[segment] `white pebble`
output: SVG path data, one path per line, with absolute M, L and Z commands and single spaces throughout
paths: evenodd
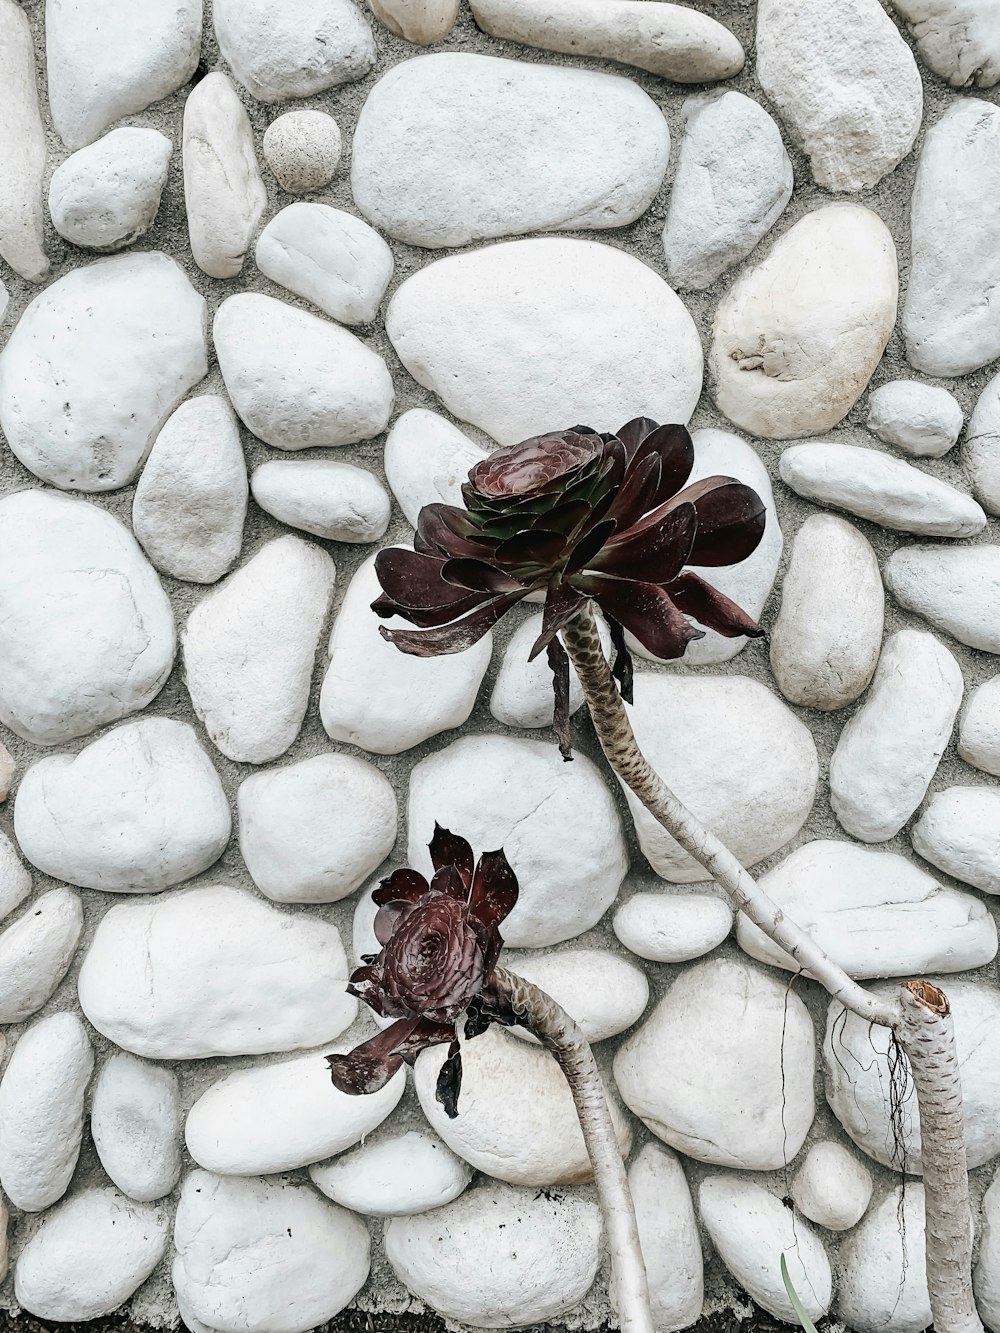
M 434 412 L 417 408 L 402 413 L 393 424 L 385 443 L 384 464 L 388 483 L 411 527 L 416 528 L 421 508 L 425 505 L 439 502 L 462 506 L 461 487 L 472 467 L 487 455 L 487 451 L 476 444 L 444 417 Z
M 982 1223 L 979 1241 L 979 1256 L 974 1270 L 973 1281 L 976 1307 L 982 1318 L 991 1329 L 1000 1325 L 1000 1183 L 1000 1175 L 995 1175 L 982 1200 Z
M 538 614 L 523 622 L 513 634 L 504 653 L 491 696 L 489 705 L 491 714 L 504 725 L 513 727 L 536 728 L 552 725 L 554 708 L 553 676 L 544 651 L 530 663 L 528 658 L 532 646 L 542 630 L 542 615 Z M 584 703 L 584 695 L 575 670 L 570 664 L 569 712 L 575 713 Z M 598 627 L 607 653 L 610 643 L 610 638 L 602 620 Z
M 0 829 L 0 920 L 7 916 L 31 893 L 32 879 L 30 872 L 21 862 L 13 844 L 4 832 Z
M 902 546 L 890 556 L 885 568 L 885 584 L 901 606 L 918 614 L 962 643 L 990 653 L 1000 653 L 1000 545 L 979 544 L 950 548 L 939 546 Z
M 83 911 L 80 896 L 65 888 L 57 888 L 40 896 L 17 920 L 0 934 L 0 1024 L 19 1023 L 41 1008 L 54 992 L 66 973 L 74 956 L 83 926 Z
M 1000 676 L 995 676 L 971 691 L 960 721 L 958 747 L 959 756 L 968 763 L 994 776 L 1000 776 Z
M 866 1211 L 872 1197 L 873 1185 L 872 1175 L 856 1155 L 837 1142 L 822 1140 L 810 1146 L 792 1183 L 790 1193 L 797 1207 L 812 1221 L 829 1230 L 844 1231 L 856 1225 Z
M 44 217 L 42 203 L 42 186 L 46 160 L 46 143 L 39 105 L 33 39 L 27 15 L 15 0 L 0 0 L 0 121 L 6 129 L 0 144 L 0 254 L 16 273 L 34 283 L 43 280 L 50 266 L 44 251 Z M 6 303 L 5 292 L 0 283 L 0 320 Z
M 915 850 L 940 870 L 987 893 L 1000 895 L 1000 788 L 981 786 L 954 786 L 932 794 L 912 830 L 911 837 Z
M 4 745 L 0 741 L 0 805 L 7 799 L 16 770 L 16 763 L 13 757 Z
M 945 389 L 913 380 L 896 380 L 881 386 L 869 396 L 867 428 L 884 441 L 915 457 L 941 457 L 954 446 L 962 429 L 963 415 L 961 407 L 952 395 Z
M 637 1154 L 628 1170 L 628 1183 L 635 1210 L 641 1250 L 646 1272 L 654 1327 L 660 1331 L 683 1329 L 696 1321 L 701 1314 L 704 1297 L 704 1273 L 702 1249 L 690 1192 L 681 1162 L 670 1149 L 650 1141 Z
M 365 469 L 334 460 L 272 460 L 261 465 L 252 473 L 251 488 L 254 499 L 263 510 L 287 525 L 327 540 L 356 544 L 371 543 L 384 535 L 391 515 L 391 501 L 385 489 L 375 476 Z
M 844 1241 L 841 1249 L 835 1315 L 856 1333 L 920 1333 L 931 1324 L 932 1315 L 927 1285 L 925 1245 L 925 1205 L 923 1184 L 907 1181 L 904 1189 L 896 1188 L 878 1202 Z
M 48 200 L 53 223 L 61 236 L 75 245 L 100 251 L 116 250 L 128 245 L 149 230 L 155 220 L 174 145 L 166 136 L 153 129 L 128 126 L 110 132 L 96 143 L 77 151 L 58 166 L 51 178 Z
M 1000 374 L 988 381 L 980 396 L 970 419 L 966 438 L 962 450 L 962 461 L 975 496 L 990 514 L 1000 514 Z
M 179 1179 L 181 1164 L 181 1114 L 178 1077 L 173 1071 L 142 1061 L 120 1051 L 109 1058 L 99 1072 L 93 1089 L 90 1129 L 101 1164 L 113 1182 L 132 1199 L 152 1202 L 170 1193 Z
M 715 948 L 728 936 L 733 924 L 733 910 L 723 899 L 712 894 L 678 891 L 633 894 L 615 913 L 613 923 L 615 935 L 632 953 L 652 961 L 676 963 L 700 957 Z
M 288 193 L 299 194 L 320 189 L 332 179 L 340 159 L 342 143 L 341 133 L 333 117 L 322 111 L 311 109 L 287 111 L 276 118 L 264 133 L 262 147 L 264 158 L 281 187 Z
M 552 953 L 517 953 L 510 951 L 504 955 L 504 966 L 545 992 L 575 1020 L 587 1041 L 593 1044 L 619 1034 L 634 1025 L 649 1003 L 649 986 L 644 973 L 632 963 L 607 951 L 598 949 L 578 949 Z M 538 1040 L 522 1027 L 514 1027 L 511 1034 L 533 1042 Z
M 310 1176 L 316 1186 L 330 1199 L 359 1213 L 384 1217 L 407 1216 L 438 1208 L 458 1197 L 469 1184 L 474 1172 L 438 1138 L 426 1131 L 410 1131 L 391 1137 L 383 1137 L 364 1143 L 332 1161 L 311 1167 Z

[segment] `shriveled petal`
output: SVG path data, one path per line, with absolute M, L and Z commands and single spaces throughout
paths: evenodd
M 346 988 L 348 993 L 363 1001 L 377 1014 L 383 1015 L 383 984 L 381 971 L 378 967 L 367 965 L 355 970 L 350 977 Z
M 761 637 L 765 633 L 749 615 L 733 601 L 693 572 L 687 570 L 667 587 L 668 594 L 681 611 L 695 620 L 725 637 Z
M 380 635 L 404 652 L 417 657 L 430 657 L 460 652 L 472 646 L 489 631 L 510 608 L 524 597 L 529 590 L 522 588 L 518 592 L 505 594 L 491 599 L 470 614 L 445 626 L 411 631 L 380 626 Z
M 730 477 L 714 476 L 695 483 L 676 496 L 675 503 L 692 502 L 697 512 L 698 528 L 688 563 L 698 566 L 714 567 L 731 565 L 746 559 L 759 545 L 765 529 L 766 509 L 760 496 L 750 487 Z
M 553 585 L 548 589 L 544 607 L 541 633 L 533 644 L 529 654 L 529 661 L 533 661 L 549 644 L 566 624 L 577 616 L 587 606 L 588 598 L 568 583 L 560 582 Z
M 618 681 L 621 698 L 627 703 L 633 704 L 634 667 L 632 658 L 625 641 L 624 629 L 620 623 L 607 614 L 605 618 L 608 625 L 611 639 L 615 654 L 611 667 L 612 676 Z
M 334 1085 L 342 1092 L 353 1095 L 371 1094 L 384 1087 L 405 1062 L 412 1063 L 418 1053 L 428 1046 L 456 1040 L 454 1024 L 440 1024 L 426 1019 L 409 1018 L 400 1020 L 347 1054 L 326 1055 Z
M 553 729 L 564 761 L 572 760 L 569 699 L 570 689 L 570 670 L 569 659 L 565 649 L 559 639 L 555 637 L 547 644 L 547 657 L 553 677 L 554 705 L 553 718 Z
M 475 861 L 473 850 L 467 840 L 449 830 L 443 828 L 435 822 L 434 834 L 429 845 L 429 853 L 435 872 L 449 866 L 457 867 L 467 891 L 471 886 Z
M 435 1096 L 449 1118 L 454 1119 L 458 1113 L 458 1099 L 461 1091 L 463 1070 L 460 1045 L 457 1039 L 451 1043 L 446 1059 L 439 1072 L 436 1084 Z
M 661 586 L 590 573 L 577 577 L 577 586 L 586 591 L 610 617 L 614 618 L 655 656 L 668 661 L 682 656 L 688 643 L 705 635 L 694 627 L 676 607 Z
M 684 568 L 696 539 L 697 519 L 694 505 L 686 503 L 658 511 L 626 533 L 614 536 L 591 562 L 591 568 L 622 578 L 660 584 L 669 582 Z
M 484 975 L 488 977 L 496 962 L 502 943 L 498 927 L 514 908 L 518 898 L 517 878 L 502 849 L 492 852 L 486 852 L 480 857 L 475 873 L 469 907 L 469 920 L 482 931 L 480 938 L 485 939 L 484 954 Z

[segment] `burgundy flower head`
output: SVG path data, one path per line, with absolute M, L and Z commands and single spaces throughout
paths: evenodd
M 416 871 L 404 867 L 383 880 L 372 896 L 379 909 L 373 927 L 382 952 L 362 958 L 364 965 L 353 973 L 346 988 L 381 1016 L 399 1020 L 348 1054 L 326 1056 L 334 1085 L 346 1094 L 374 1093 L 425 1047 L 447 1042 L 450 1050 L 438 1078 L 437 1096 L 449 1116 L 455 1117 L 462 1073 L 456 1020 L 472 1007 L 466 1035 L 477 1035 L 493 1021 L 507 1021 L 481 1000 L 503 943 L 499 927 L 518 900 L 517 880 L 502 850 L 484 853 L 476 865 L 469 842 L 437 825 L 429 847 L 434 873 L 430 883 Z
M 556 730 L 568 758 L 568 660 L 557 633 L 593 600 L 608 621 L 616 651 L 614 670 L 624 698 L 631 702 L 631 662 L 623 640 L 626 629 L 657 658 L 680 658 L 690 641 L 704 636 L 692 621 L 730 637 L 763 633 L 750 616 L 689 567 L 729 566 L 745 559 L 757 548 L 765 529 L 765 505 L 751 488 L 730 477 L 713 476 L 684 487 L 694 465 L 694 447 L 687 428 L 636 417 L 611 436 L 582 426 L 533 438 L 495 452 L 472 468 L 462 489 L 465 509 L 438 503 L 421 509 L 413 549 L 391 548 L 379 552 L 375 567 L 384 593 L 371 605 L 381 617 L 399 615 L 417 629 L 380 628 L 382 635 L 405 652 L 422 657 L 457 652 L 474 644 L 515 604 L 535 590 L 546 590 L 542 630 L 529 656 L 547 650 L 555 678 Z

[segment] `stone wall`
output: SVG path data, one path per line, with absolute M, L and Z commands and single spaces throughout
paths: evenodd
M 749 1294 L 780 1318 L 792 1318 L 777 1269 L 782 1250 L 807 1308 L 858 1329 L 906 1333 L 928 1324 L 915 1108 L 908 1097 L 894 1142 L 886 1036 L 845 1015 L 725 904 L 692 862 L 624 799 L 577 712 L 572 766 L 559 761 L 545 667 L 526 663 L 536 612 L 524 608 L 468 653 L 424 662 L 401 655 L 377 637 L 373 551 L 409 540 L 421 504 L 453 497 L 466 469 L 494 445 L 580 421 L 611 431 L 636 414 L 692 423 L 698 476 L 737 474 L 767 499 L 769 526 L 757 554 L 716 581 L 770 631 L 751 643 L 707 634 L 677 667 L 641 661 L 632 716 L 641 742 L 667 778 L 856 978 L 937 977 L 953 999 L 966 1099 L 977 1224 L 977 1292 L 986 1325 L 1000 1331 L 1000 1185 L 987 1192 L 1000 1150 L 1000 994 L 996 977 L 1000 770 L 1000 378 L 1000 4 L 995 0 L 719 0 L 684 12 L 646 0 L 472 0 L 377 0 L 378 17 L 343 0 L 191 0 L 0 0 L 0 792 L 0 1022 L 0 1307 L 76 1322 L 130 1305 L 137 1320 L 231 1333 L 303 1333 L 353 1302 L 369 1311 L 433 1308 L 461 1325 L 599 1324 L 610 1316 L 600 1221 L 572 1108 L 551 1058 L 515 1032 L 469 1042 L 459 1119 L 446 1121 L 432 1094 L 441 1047 L 369 1099 L 337 1094 L 321 1059 L 376 1030 L 343 991 L 352 960 L 372 946 L 370 887 L 394 865 L 423 866 L 435 818 L 485 850 L 503 843 L 522 883 L 505 960 L 561 999 L 590 1033 L 616 1103 L 662 1333 Z

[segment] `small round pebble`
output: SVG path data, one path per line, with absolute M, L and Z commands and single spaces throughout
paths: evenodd
M 67 158 L 53 173 L 49 191 L 49 207 L 55 228 L 63 238 L 76 245 L 103 252 L 120 249 L 144 234 L 154 223 L 174 146 L 166 136 L 153 129 L 127 126 L 115 130 Z
M 857 1156 L 840 1144 L 832 1141 L 820 1141 L 810 1148 L 792 1183 L 791 1196 L 802 1213 L 812 1221 L 830 1230 L 843 1231 L 855 1226 L 869 1206 L 873 1190 L 873 1181 L 870 1173 Z
M 870 395 L 867 428 L 884 441 L 915 457 L 940 457 L 955 445 L 962 428 L 964 415 L 956 399 L 945 389 L 916 381 L 900 380 L 885 384 Z
M 158 1200 L 170 1192 L 178 1180 L 181 1166 L 180 1103 L 178 1077 L 171 1071 L 120 1052 L 106 1061 L 95 1082 L 91 1114 L 91 1133 L 103 1168 L 114 1183 L 126 1194 L 138 1201 Z
M 375 476 L 363 468 L 332 460 L 269 460 L 252 473 L 251 488 L 254 499 L 263 510 L 287 525 L 330 541 L 359 544 L 377 541 L 386 532 L 391 514 L 391 503 L 388 493 Z
M 620 907 L 613 918 L 613 931 L 624 946 L 637 955 L 652 961 L 677 963 L 700 957 L 715 948 L 728 936 L 733 924 L 733 911 L 723 899 L 710 894 L 649 892 L 636 894 Z
M 265 160 L 281 186 L 288 193 L 299 194 L 322 188 L 332 179 L 340 159 L 342 142 L 340 131 L 334 119 L 325 112 L 308 109 L 288 111 L 276 118 L 264 133 L 262 146 Z
M 317 1187 L 333 1201 L 362 1214 L 388 1217 L 413 1215 L 449 1203 L 462 1193 L 472 1178 L 472 1169 L 452 1152 L 441 1140 L 427 1132 L 412 1131 L 362 1145 L 330 1162 L 311 1167 L 310 1176 Z

